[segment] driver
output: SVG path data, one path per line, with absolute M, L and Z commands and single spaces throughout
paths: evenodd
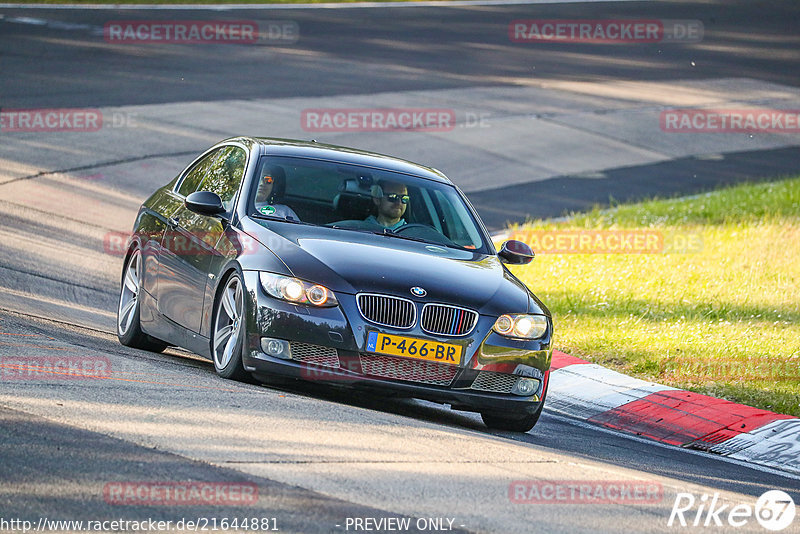
M 372 187 L 372 198 L 377 210 L 377 215 L 370 215 L 364 221 L 376 224 L 391 230 L 395 230 L 407 224 L 403 216 L 405 214 L 410 198 L 408 194 L 407 187 L 403 184 L 395 182 L 381 180 L 377 185 Z

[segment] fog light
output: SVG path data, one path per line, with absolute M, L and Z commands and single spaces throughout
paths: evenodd
M 286 359 L 291 359 L 291 354 L 289 342 L 284 340 L 262 337 L 261 340 L 261 345 L 262 351 L 271 356 Z
M 517 380 L 517 381 L 512 390 L 512 394 L 523 396 L 530 396 L 536 393 L 539 387 L 540 381 L 536 379 L 530 378 L 521 378 Z

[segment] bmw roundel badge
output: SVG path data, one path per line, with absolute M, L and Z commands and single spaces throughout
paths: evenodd
M 423 297 L 427 294 L 426 290 L 418 286 L 413 286 L 410 290 L 412 294 L 418 297 Z

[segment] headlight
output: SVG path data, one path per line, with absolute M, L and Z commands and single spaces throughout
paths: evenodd
M 547 318 L 542 315 L 512 314 L 506 314 L 499 317 L 494 324 L 494 330 L 500 334 L 509 337 L 527 339 L 536 339 L 541 337 L 547 332 Z
M 324 286 L 303 281 L 299 279 L 266 272 L 260 272 L 260 281 L 263 288 L 268 294 L 276 298 L 299 304 L 304 304 L 322 307 L 330 307 L 337 306 L 338 302 L 334 295 L 329 289 Z

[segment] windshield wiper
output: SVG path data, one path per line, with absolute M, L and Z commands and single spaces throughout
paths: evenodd
M 418 238 L 415 238 L 401 235 L 388 228 L 379 229 L 362 228 L 343 225 L 334 225 L 329 228 L 353 231 L 363 233 L 367 233 L 375 235 L 389 236 L 407 240 L 429 243 L 429 241 Z
M 470 252 L 475 252 L 475 249 L 469 249 L 451 242 L 441 242 L 403 235 L 385 227 L 382 232 L 378 231 L 372 233 L 380 235 L 384 235 L 397 238 L 419 242 L 459 250 Z
M 396 238 L 438 246 L 442 246 L 447 248 L 451 248 L 473 252 L 473 250 L 462 247 L 458 245 L 428 240 L 416 237 L 407 236 L 396 232 L 389 228 L 385 228 L 378 230 L 374 229 L 350 227 L 348 226 L 333 225 L 328 227 L 331 228 L 352 231 Z
M 383 231 L 371 231 L 371 233 L 378 235 L 382 235 L 401 239 L 430 244 L 438 244 L 431 241 L 420 238 L 402 235 L 389 228 L 383 228 Z
M 258 213 L 252 213 L 250 216 L 257 219 L 278 221 L 304 225 L 317 226 L 316 224 L 296 219 L 286 216 L 266 215 Z
M 337 225 L 335 224 L 331 226 L 327 225 L 324 226 L 333 229 L 353 231 L 364 233 L 374 233 L 374 231 L 362 228 L 352 227 L 353 226 Z

